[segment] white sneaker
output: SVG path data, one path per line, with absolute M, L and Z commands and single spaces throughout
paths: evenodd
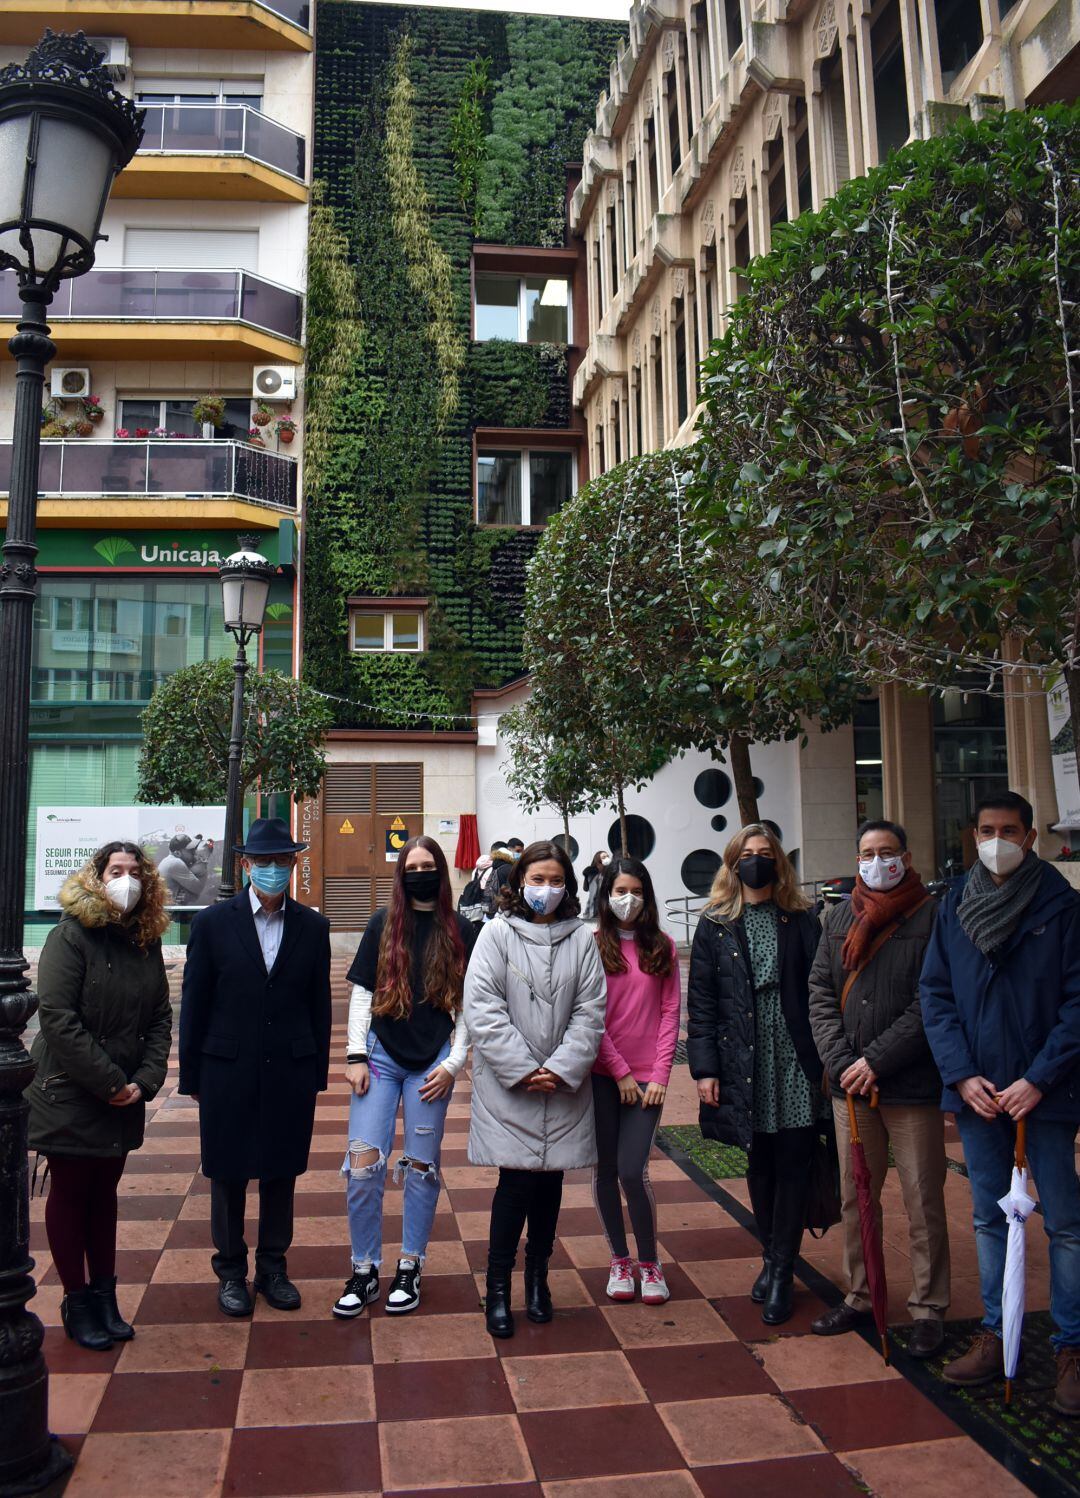
M 615 1301 L 632 1301 L 635 1297 L 636 1291 L 630 1257 L 612 1257 L 606 1290 L 607 1297 Z
M 350 1319 L 361 1314 L 369 1303 L 379 1298 L 379 1283 L 378 1270 L 373 1267 L 366 1271 L 355 1269 L 346 1284 L 343 1292 L 332 1308 L 334 1315 L 341 1318 Z
M 665 1303 L 670 1297 L 670 1292 L 665 1280 L 659 1261 L 642 1263 L 638 1266 L 641 1279 L 642 1303 L 658 1305 Z
M 421 1264 L 417 1261 L 403 1259 L 399 1261 L 396 1275 L 388 1295 L 385 1309 L 388 1314 L 403 1314 L 411 1311 L 418 1306 L 420 1299 Z

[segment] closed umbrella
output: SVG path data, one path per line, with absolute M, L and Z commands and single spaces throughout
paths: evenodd
M 1014 1163 L 1009 1191 L 998 1203 L 1007 1218 L 1008 1226 L 1005 1266 L 1002 1290 L 1002 1321 L 1003 1359 L 1006 1382 L 1005 1401 L 1011 1404 L 1012 1386 L 1019 1360 L 1025 1301 L 1026 1221 L 1037 1204 L 1028 1191 L 1028 1174 L 1026 1166 L 1026 1120 L 1022 1119 L 1017 1123 Z
M 863 1260 L 871 1302 L 872 1314 L 881 1342 L 884 1363 L 889 1364 L 889 1349 L 887 1333 L 888 1296 L 882 1241 L 878 1221 L 877 1209 L 873 1194 L 870 1171 L 858 1130 L 854 1100 L 851 1094 L 847 1094 L 851 1147 L 852 1167 L 856 1190 Z

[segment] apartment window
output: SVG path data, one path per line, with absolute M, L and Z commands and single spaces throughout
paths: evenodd
M 477 456 L 477 523 L 483 525 L 516 526 L 538 526 L 546 524 L 572 496 L 576 489 L 576 467 L 573 453 L 541 449 L 537 450 L 479 450 Z
M 143 106 L 170 105 L 247 106 L 261 111 L 263 97 L 263 81 L 223 80 L 167 80 L 151 79 L 136 90 L 135 102 Z
M 636 162 L 629 162 L 626 169 L 626 188 L 625 205 L 626 211 L 625 262 L 628 266 L 636 251 L 639 237 L 638 225 L 637 172 Z
M 207 436 L 219 439 L 246 440 L 251 424 L 251 401 L 246 398 L 227 399 L 222 427 L 203 426 L 195 422 L 193 412 L 195 401 L 191 398 L 141 396 L 121 398 L 118 403 L 118 428 L 126 430 L 129 436 L 151 436 L 159 432 L 196 438 Z
M 981 48 L 983 41 L 983 24 L 980 0 L 938 0 L 934 8 L 943 87 L 948 90 L 957 76 Z
M 689 411 L 687 335 L 685 315 L 680 305 L 674 329 L 675 376 L 676 386 L 677 423 L 680 428 L 687 419 Z
M 569 342 L 569 308 L 568 281 L 562 277 L 535 276 L 511 277 L 479 273 L 475 276 L 475 339 L 479 341 L 498 339 L 522 343 L 548 343 L 565 344 Z
M 805 100 L 800 97 L 795 99 L 792 132 L 794 142 L 797 195 L 799 213 L 810 211 L 813 199 L 807 110 Z
M 643 135 L 646 148 L 650 221 L 658 213 L 659 203 L 659 195 L 655 130 L 654 120 L 645 121 Z
M 602 261 L 599 222 L 594 225 L 592 243 L 592 270 L 591 283 L 593 291 L 593 322 L 592 331 L 597 332 L 604 310 L 604 304 L 602 280 Z
M 670 153 L 671 175 L 674 177 L 681 163 L 682 157 L 680 123 L 678 104 L 678 91 L 675 72 L 673 68 L 665 77 L 665 90 L 667 105 L 667 119 Z
M 662 347 L 660 337 L 653 337 L 652 342 L 652 361 L 656 443 L 658 449 L 663 447 L 665 440 L 664 401 L 664 389 Z
M 595 429 L 594 442 L 595 464 L 596 474 L 598 475 L 604 472 L 606 467 L 605 458 L 604 436 L 602 424 L 598 422 Z
M 730 207 L 730 216 L 732 227 L 732 239 L 734 290 L 735 298 L 741 297 L 748 290 L 748 282 L 744 272 L 750 258 L 749 219 L 746 197 L 738 200 L 733 200 Z
M 726 36 L 729 59 L 743 43 L 743 25 L 741 7 L 741 0 L 724 0 L 724 9 Z
M 620 278 L 620 271 L 618 247 L 617 220 L 618 215 L 617 202 L 609 205 L 606 216 L 610 272 L 610 296 L 614 296 L 618 290 Z
M 613 466 L 617 466 L 622 462 L 621 441 L 621 409 L 619 400 L 612 401 L 611 412 L 612 447 Z
M 768 188 L 768 206 L 770 226 L 774 227 L 788 221 L 785 160 L 783 142 L 779 139 L 769 145 Z
M 851 174 L 847 132 L 847 117 L 843 67 L 839 47 L 821 66 L 821 94 L 834 168 L 834 185 L 837 189 L 850 179 Z
M 257 273 L 259 232 L 255 229 L 144 228 L 131 226 L 124 230 L 124 265 L 128 267 L 174 269 L 239 269 Z
M 356 653 L 418 653 L 424 649 L 425 620 L 424 609 L 415 607 L 394 606 L 391 599 L 376 605 L 366 605 L 350 610 L 350 649 Z
M 870 35 L 873 75 L 875 120 L 879 161 L 905 143 L 910 132 L 907 97 L 907 87 L 898 0 L 887 0 L 872 23 Z
M 640 367 L 635 366 L 632 375 L 632 395 L 634 419 L 635 453 L 640 457 L 646 450 L 644 427 L 643 401 L 642 392 L 642 373 Z
M 696 0 L 691 13 L 696 58 L 700 105 L 700 112 L 702 116 L 707 112 L 712 96 L 710 52 L 710 43 L 707 0 Z

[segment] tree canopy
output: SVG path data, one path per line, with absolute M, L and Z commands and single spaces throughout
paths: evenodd
M 177 671 L 157 687 L 141 718 L 144 737 L 139 764 L 138 801 L 150 804 L 219 804 L 225 802 L 234 674 L 231 659 L 198 663 Z M 276 670 L 248 673 L 245 694 L 245 733 L 240 778 L 245 789 L 258 785 L 263 793 L 289 794 L 297 801 L 317 794 L 325 769 L 323 739 L 334 718 L 326 699 L 302 682 Z

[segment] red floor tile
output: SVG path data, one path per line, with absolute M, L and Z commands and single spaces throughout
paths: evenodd
M 828 1455 L 811 1455 L 693 1469 L 693 1475 L 705 1498 L 780 1498 L 791 1498 L 794 1493 L 800 1498 L 850 1498 L 867 1492 L 835 1457 Z
M 659 1236 L 662 1251 L 682 1262 L 694 1262 L 699 1260 L 753 1257 L 761 1252 L 760 1243 L 749 1232 L 737 1226 L 714 1228 L 681 1229 L 665 1232 L 661 1224 Z
M 956 1437 L 961 1433 L 952 1420 L 907 1382 L 885 1381 L 819 1388 L 790 1392 L 785 1396 L 795 1408 L 818 1432 L 829 1447 L 841 1451 Z
M 377 1364 L 375 1368 L 376 1413 L 380 1420 L 423 1420 L 514 1413 L 515 1405 L 507 1384 L 502 1364 L 498 1359 L 488 1358 L 415 1363 Z
M 120 1197 L 118 1215 L 120 1220 L 175 1220 L 183 1205 L 184 1197 L 179 1195 L 154 1194 L 145 1196 L 136 1195 Z
M 494 1344 L 496 1351 L 503 1356 L 557 1355 L 567 1353 L 618 1349 L 619 1344 L 599 1309 L 557 1310 L 551 1323 L 537 1325 L 527 1320 L 522 1310 L 519 1297 L 515 1310 L 516 1331 L 513 1338 L 501 1340 Z
M 306 1367 L 331 1370 L 339 1364 L 370 1364 L 372 1360 L 369 1323 L 364 1316 L 348 1321 L 333 1318 L 326 1307 L 326 1318 L 321 1320 L 253 1320 L 245 1364 L 247 1368 L 273 1368 Z
M 738 1342 L 681 1345 L 627 1350 L 626 1355 L 634 1371 L 653 1403 L 776 1392 L 775 1386 L 749 1351 Z
M 212 1288 L 204 1285 L 169 1284 L 151 1284 L 146 1287 L 135 1316 L 135 1325 L 204 1323 L 212 1316 L 218 1314 L 212 1299 Z
M 826 1310 L 826 1305 L 796 1278 L 793 1314 L 789 1321 L 776 1326 L 766 1325 L 761 1318 L 761 1307 L 750 1300 L 748 1296 L 718 1298 L 711 1302 L 740 1339 L 747 1342 L 763 1341 L 778 1336 L 804 1335 L 810 1332 L 811 1322 Z
M 121 1346 L 116 1344 L 109 1350 L 100 1352 L 84 1349 L 67 1337 L 61 1326 L 46 1326 L 43 1349 L 49 1372 L 62 1373 L 92 1373 L 111 1372 L 115 1367 L 121 1352 Z
M 217 1372 L 116 1374 L 111 1378 L 91 1427 L 94 1433 L 108 1432 L 222 1428 L 231 1429 L 234 1423 L 242 1376 L 239 1371 L 222 1370 Z
M 653 1407 L 637 1405 L 527 1413 L 519 1418 L 538 1477 L 544 1481 L 603 1475 L 634 1474 L 673 1470 L 686 1465 Z
M 230 1498 L 300 1498 L 308 1494 L 351 1493 L 378 1493 L 382 1487 L 377 1433 L 374 1423 L 345 1425 L 242 1429 L 234 1432 L 222 1492 Z

